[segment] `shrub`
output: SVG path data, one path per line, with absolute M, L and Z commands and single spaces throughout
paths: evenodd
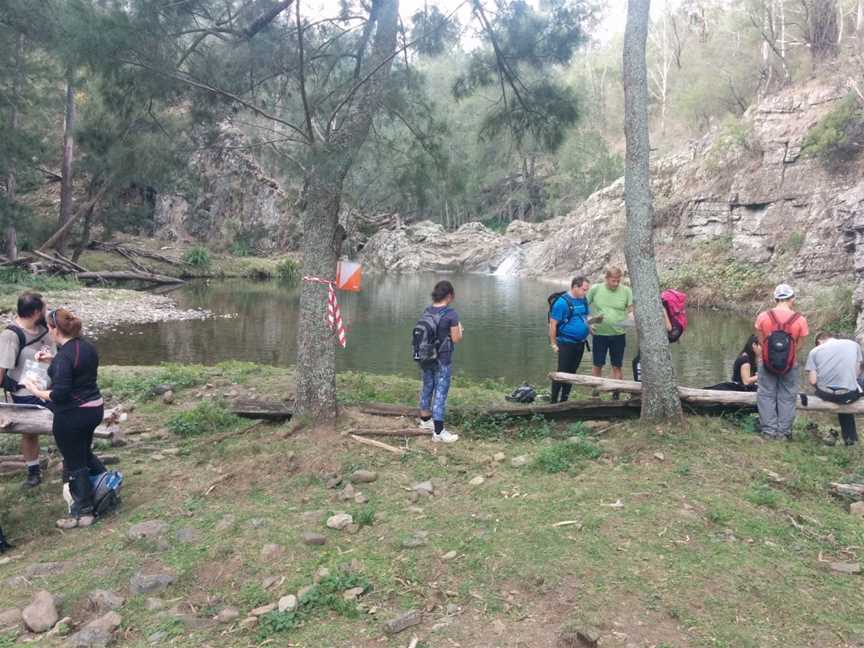
M 230 251 L 233 256 L 240 257 L 247 257 L 255 255 L 255 248 L 249 240 L 245 239 L 237 239 L 230 245 Z
M 819 158 L 826 162 L 837 162 L 849 160 L 857 156 L 861 149 L 861 137 L 864 133 L 864 122 L 858 100 L 855 95 L 851 94 L 841 100 L 831 112 L 809 130 L 802 143 L 802 153 L 807 156 Z
M 580 435 L 563 442 L 559 442 L 541 450 L 534 459 L 534 467 L 548 473 L 557 473 L 575 469 L 583 460 L 594 460 L 602 456 L 603 450 L 585 437 Z
M 300 268 L 297 262 L 289 258 L 285 258 L 278 262 L 275 273 L 277 278 L 281 281 L 288 282 L 295 282 L 299 277 Z
M 209 266 L 211 262 L 209 250 L 202 246 L 195 246 L 186 251 L 183 257 L 183 262 L 192 267 L 205 268 Z
M 235 426 L 240 423 L 240 418 L 228 411 L 220 404 L 209 402 L 201 402 L 192 409 L 174 416 L 168 423 L 168 428 L 177 435 L 186 437 L 201 435 L 207 433 L 220 431 Z

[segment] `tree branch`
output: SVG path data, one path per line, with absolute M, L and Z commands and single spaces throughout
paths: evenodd
M 303 36 L 303 32 L 300 14 L 300 0 L 296 0 L 295 11 L 297 31 L 298 46 L 299 66 L 298 72 L 300 91 L 306 124 L 308 134 L 307 136 L 310 144 L 315 141 L 315 136 L 312 121 L 312 116 L 310 110 L 306 88 Z

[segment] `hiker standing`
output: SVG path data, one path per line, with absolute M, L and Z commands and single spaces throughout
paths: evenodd
M 452 376 L 452 361 L 455 344 L 462 342 L 463 330 L 458 314 L 451 306 L 455 296 L 453 285 L 448 281 L 439 281 L 435 286 L 431 295 L 433 303 L 427 307 L 412 332 L 412 342 L 414 358 L 420 365 L 422 380 L 419 403 L 421 429 L 432 431 L 433 441 L 437 442 L 452 443 L 458 440 L 458 436 L 445 429 L 446 403 Z
M 627 319 L 632 320 L 634 307 L 632 291 L 628 286 L 621 285 L 623 272 L 620 268 L 612 266 L 606 270 L 604 283 L 592 286 L 587 294 L 587 301 L 597 315 L 604 319 L 596 325 L 592 341 L 593 366 L 592 373 L 593 377 L 600 377 L 608 355 L 612 369 L 612 377 L 619 380 L 623 379 L 623 361 L 626 344 L 625 332 L 619 325 Z
M 862 395 L 858 379 L 864 366 L 864 354 L 859 344 L 851 340 L 837 339 L 829 332 L 820 332 L 816 338 L 816 347 L 809 353 L 805 367 L 811 385 L 815 387 L 816 394 L 824 400 L 840 404 L 847 404 L 857 401 Z M 855 445 L 858 440 L 855 418 L 854 414 L 842 413 L 837 416 L 845 446 Z
M 664 325 L 670 344 L 678 342 L 686 329 L 688 324 L 688 319 L 686 309 L 687 294 L 674 289 L 665 289 L 660 296 Z M 639 350 L 632 362 L 633 381 L 641 382 L 641 350 Z
M 588 322 L 589 308 L 586 296 L 590 284 L 584 276 L 578 276 L 572 280 L 570 290 L 550 296 L 551 306 L 549 317 L 549 337 L 551 346 L 558 356 L 557 372 L 576 374 L 581 362 L 590 329 Z M 551 391 L 551 403 L 567 401 L 572 387 L 571 383 L 562 383 L 553 381 Z
M 771 439 L 791 438 L 796 412 L 796 400 L 799 381 L 796 353 L 801 340 L 810 334 L 806 319 L 794 309 L 796 296 L 793 288 L 786 284 L 779 284 L 774 291 L 775 307 L 759 314 L 755 323 L 759 343 L 762 348 L 762 370 L 758 379 L 757 398 L 761 432 L 764 437 Z
M 48 376 L 44 366 L 39 364 L 35 358 L 38 351 L 53 352 L 54 348 L 50 341 L 45 323 L 45 304 L 40 294 L 29 292 L 25 292 L 19 296 L 17 303 L 17 315 L 13 323 L 0 333 L 0 379 L 5 393 L 11 395 L 13 403 L 27 405 L 45 405 L 44 401 L 37 397 L 22 384 L 25 377 L 33 379 L 44 388 L 48 386 Z M 27 478 L 23 485 L 29 488 L 38 486 L 42 480 L 39 458 L 39 447 L 38 434 L 21 434 L 21 449 L 27 468 Z
M 26 387 L 36 396 L 47 402 L 54 415 L 52 430 L 56 444 L 63 457 L 64 478 L 68 478 L 69 490 L 73 501 L 69 516 L 57 521 L 57 527 L 64 529 L 90 526 L 95 518 L 91 473 L 105 472 L 105 468 L 92 452 L 93 433 L 104 418 L 103 400 L 97 384 L 99 358 L 94 346 L 81 337 L 82 321 L 67 309 L 60 308 L 50 311 L 46 319 L 50 336 L 59 348 L 48 369 L 52 384 L 51 390 L 41 389 L 31 381 L 25 380 Z M 47 360 L 49 356 L 40 352 L 37 356 L 38 361 Z

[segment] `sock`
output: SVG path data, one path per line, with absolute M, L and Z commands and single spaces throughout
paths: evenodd
M 440 435 L 444 430 L 444 422 L 442 421 L 435 420 L 434 423 L 434 432 L 436 435 Z
M 432 417 L 428 415 L 426 416 L 420 416 L 420 420 L 424 422 L 425 422 L 429 421 Z

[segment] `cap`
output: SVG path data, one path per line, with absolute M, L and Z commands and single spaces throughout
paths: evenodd
M 783 283 L 776 286 L 773 295 L 775 300 L 787 300 L 791 299 L 795 297 L 795 292 L 793 288 L 787 284 Z

